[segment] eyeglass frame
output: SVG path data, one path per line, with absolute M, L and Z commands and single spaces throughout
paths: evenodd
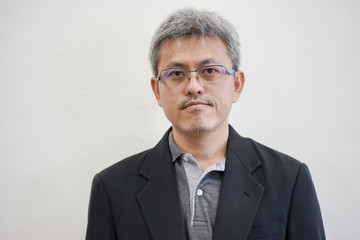
M 215 67 L 215 66 L 219 67 L 223 67 L 225 70 L 224 74 L 225 73 L 235 76 L 234 73 L 235 75 L 236 70 L 234 69 L 228 69 L 224 66 L 219 64 L 214 64 L 212 65 L 205 65 L 198 68 L 194 70 L 190 70 L 185 68 L 180 67 L 176 68 L 168 68 L 162 69 L 159 73 L 157 77 L 157 81 L 161 81 L 161 73 L 166 70 L 175 69 L 177 69 L 186 70 L 188 74 L 187 73 L 188 81 L 191 79 L 190 73 L 192 72 L 194 72 L 196 73 L 196 77 L 199 81 L 200 77 L 198 72 L 201 68 L 208 67 Z

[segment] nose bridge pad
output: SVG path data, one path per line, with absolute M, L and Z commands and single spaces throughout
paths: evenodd
M 188 77 L 187 88 L 188 94 L 192 95 L 193 94 L 200 94 L 202 91 L 200 85 L 202 85 L 201 81 L 200 83 L 200 78 L 199 74 L 197 70 L 193 70 L 195 71 L 188 71 Z M 195 82 L 192 82 L 191 77 L 192 79 L 191 73 L 195 73 L 195 78 L 197 78 L 192 80 Z
M 195 76 L 198 81 L 200 79 L 198 71 L 195 70 L 195 71 L 188 71 L 188 81 L 192 80 L 191 79 L 191 73 L 194 72 L 196 75 Z

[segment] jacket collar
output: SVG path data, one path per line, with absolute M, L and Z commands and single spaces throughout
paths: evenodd
M 229 125 L 229 138 L 227 152 L 227 156 L 232 154 L 236 156 L 236 160 L 241 162 L 246 170 L 250 173 L 253 173 L 257 168 L 261 166 L 261 163 L 256 152 L 255 152 L 254 148 L 249 139 L 244 138 L 237 133 L 231 125 Z
M 229 127 L 229 137 L 227 151 L 227 155 L 235 155 L 237 159 L 236 160 L 241 162 L 246 170 L 250 173 L 253 173 L 257 168 L 261 166 L 261 163 L 258 156 L 249 140 L 240 136 L 234 129 L 230 124 Z M 139 173 L 148 179 L 157 171 L 161 164 L 162 164 L 166 161 L 164 157 L 169 158 L 171 163 L 171 154 L 169 146 L 168 137 L 173 128 L 169 128 L 157 145 L 152 149 L 147 159 L 152 159 L 145 161 L 140 169 Z
M 140 175 L 141 175 L 150 180 L 153 175 L 157 172 L 162 165 L 167 165 L 167 163 L 172 162 L 171 158 L 171 154 L 169 146 L 168 137 L 169 133 L 173 130 L 170 127 L 167 132 L 164 135 L 156 146 L 152 149 L 150 151 L 148 155 L 141 166 L 139 170 Z

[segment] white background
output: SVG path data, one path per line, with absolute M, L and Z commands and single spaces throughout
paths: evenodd
M 179 7 L 193 6 L 217 11 L 235 24 L 239 31 L 242 44 L 242 68 L 246 76 L 245 87 L 238 103 L 233 106 L 229 121 L 241 135 L 247 136 L 305 162 L 310 168 L 319 198 L 328 239 L 360 239 L 360 185 L 359 171 L 360 109 L 359 105 L 360 73 L 360 3 L 356 0 L 304 0 L 300 1 L 282 0 L 204 0 L 200 1 L 188 0 L 175 1 L 161 0 L 144 1 L 116 0 L 105 1 L 95 0 L 1 0 L 0 8 L 0 239 L 8 240 L 27 239 L 83 239 L 85 235 L 88 202 L 91 183 L 94 174 L 127 156 L 154 146 L 170 125 L 153 97 L 150 85 L 151 72 L 147 56 L 152 35 L 164 17 Z

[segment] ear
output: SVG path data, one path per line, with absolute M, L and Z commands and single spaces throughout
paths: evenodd
M 160 97 L 159 84 L 158 80 L 154 77 L 152 77 L 151 80 L 151 86 L 154 94 L 159 106 L 162 107 Z
M 244 73 L 240 70 L 236 72 L 235 73 L 235 79 L 234 86 L 235 86 L 234 90 L 233 103 L 237 102 L 242 91 L 245 81 Z

